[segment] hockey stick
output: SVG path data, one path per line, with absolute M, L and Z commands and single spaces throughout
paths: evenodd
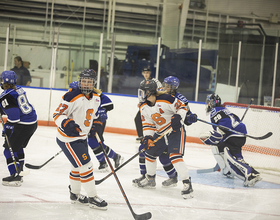
M 144 149 L 143 149 L 134 155 L 132 157 L 122 164 L 117 168 L 114 170 L 115 171 L 108 174 L 108 175 L 103 178 L 99 180 L 95 180 L 95 185 L 98 185 L 108 178 L 112 175 L 113 175 L 114 172 L 116 172 L 131 161 L 140 154 L 146 150 Z M 161 135 L 152 142 L 154 143 L 156 142 L 160 139 L 167 134 L 173 130 L 170 129 L 166 131 Z
M 201 169 L 197 170 L 197 173 L 203 173 L 214 172 L 219 170 L 219 166 L 217 162 L 215 166 L 216 167 L 205 169 Z M 250 102 L 245 111 L 241 119 L 241 121 L 243 120 L 254 99 L 252 97 L 250 101 Z
M 242 122 L 247 112 L 250 107 L 250 106 L 252 103 L 254 99 L 252 97 L 249 104 L 246 109 L 246 110 L 243 115 L 241 119 L 241 123 Z
M 12 149 L 7 136 L 5 132 L 4 135 L 4 136 L 7 142 L 8 148 L 10 152 L 12 158 L 16 171 L 16 173 L 20 176 L 24 176 L 30 173 L 28 172 L 30 171 L 20 171 L 18 168 L 16 160 Z M 4 122 L 2 116 L 2 114 L 0 118 L 3 129 L 4 127 Z
M 102 142 L 100 139 L 98 134 L 96 133 L 95 135 L 97 139 L 97 140 L 101 146 L 101 148 L 103 152 L 109 166 L 112 172 L 113 173 L 117 183 L 129 208 L 135 220 L 144 220 L 149 219 L 153 216 L 152 215 L 150 212 L 144 213 L 139 215 L 134 212 L 125 193 L 123 188 L 118 178 L 110 161 L 108 155 L 107 155 Z
M 53 156 L 51 158 L 41 165 L 33 165 L 26 163 L 25 166 L 30 169 L 39 169 L 46 165 L 48 163 L 62 152 L 62 150 L 61 150 Z
M 197 120 L 210 125 L 218 127 L 225 130 L 233 132 L 237 134 L 238 134 L 254 139 L 259 140 L 263 140 L 268 138 L 273 134 L 272 132 L 268 132 L 268 133 L 262 136 L 258 137 L 253 136 L 246 134 L 236 131 L 224 126 L 215 124 L 214 123 L 208 122 L 204 120 L 197 118 Z
M 199 169 L 198 168 L 197 173 L 206 173 L 218 171 L 220 168 L 218 164 L 218 163 L 214 166 L 216 167 L 205 169 Z

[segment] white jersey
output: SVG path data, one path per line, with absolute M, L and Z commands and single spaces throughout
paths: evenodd
M 91 98 L 88 99 L 83 93 L 81 93 L 79 89 L 70 89 L 62 98 L 60 104 L 53 114 L 54 121 L 57 126 L 57 138 L 64 142 L 70 142 L 75 141 L 81 139 L 86 139 L 89 132 L 92 126 L 93 120 L 97 118 L 96 114 L 101 103 L 99 95 L 93 92 L 90 95 Z M 76 137 L 70 137 L 65 134 L 61 128 L 62 126 L 61 124 L 63 120 L 68 118 L 73 119 L 75 123 L 79 125 L 81 129 L 80 136 Z
M 183 120 L 184 120 L 188 111 L 188 110 L 183 102 L 173 96 L 172 96 L 168 94 L 162 94 L 164 95 L 157 96 L 156 99 L 154 106 L 150 106 L 145 102 L 141 104 L 140 109 L 141 114 L 142 118 L 143 132 L 144 136 L 151 135 L 152 137 L 155 132 L 160 135 L 171 127 L 171 117 L 175 114 L 179 114 Z

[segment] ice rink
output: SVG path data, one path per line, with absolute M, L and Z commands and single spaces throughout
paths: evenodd
M 156 189 L 142 189 L 132 186 L 132 180 L 140 176 L 138 162 L 138 157 L 125 166 L 116 173 L 135 213 L 139 215 L 150 211 L 154 220 L 180 220 L 184 219 L 199 220 L 207 219 L 212 220 L 239 220 L 273 220 L 280 219 L 280 174 L 262 174 L 263 180 L 251 188 L 243 188 L 241 180 L 223 178 L 219 172 L 203 174 L 196 174 L 197 169 L 214 167 L 216 163 L 209 147 L 203 145 L 187 143 L 184 159 L 188 166 L 194 192 L 194 199 L 184 200 L 180 194 L 183 186 L 181 180 L 175 188 L 162 188 L 160 183 L 167 178 L 159 162 L 157 168 Z M 25 176 L 21 187 L 9 187 L 0 185 L 0 219 L 7 220 L 101 220 L 120 220 L 133 219 L 132 215 L 113 175 L 97 186 L 98 196 L 108 201 L 108 211 L 90 209 L 89 207 L 70 203 L 68 188 L 69 182 L 68 176 L 70 169 L 70 164 L 62 152 L 45 166 L 38 170 L 30 170 L 29 174 Z M 56 128 L 39 126 L 26 149 L 26 162 L 35 165 L 41 165 L 61 150 L 55 142 Z M 139 144 L 135 141 L 136 136 L 132 136 L 110 133 L 104 133 L 105 143 L 119 153 L 127 160 L 137 153 Z M 102 173 L 98 171 L 98 161 L 90 149 L 90 153 L 94 166 L 94 174 L 96 180 L 102 179 L 110 172 Z M 0 174 L 1 179 L 9 175 L 2 149 L 0 155 L 0 163 L 1 167 Z M 4 138 L 0 138 L 1 146 Z

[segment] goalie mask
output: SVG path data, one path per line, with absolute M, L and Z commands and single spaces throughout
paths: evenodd
M 91 69 L 85 69 L 80 73 L 79 78 L 79 82 L 78 86 L 82 93 L 86 94 L 91 93 L 94 89 L 94 87 L 97 81 L 97 76 L 95 71 Z
M 221 106 L 221 98 L 217 95 L 213 94 L 211 94 L 207 96 L 205 104 L 206 104 L 206 112 L 209 113 L 214 107 Z
M 166 77 L 164 80 L 163 84 L 164 88 L 169 94 L 173 94 L 174 93 L 175 95 L 180 83 L 178 78 L 173 76 L 168 76 L 170 77 Z
M 147 100 L 147 98 L 151 96 L 152 95 L 156 95 L 157 91 L 157 85 L 155 81 L 153 80 L 148 80 L 141 82 L 140 86 L 138 90 L 138 97 L 140 102 L 143 102 Z

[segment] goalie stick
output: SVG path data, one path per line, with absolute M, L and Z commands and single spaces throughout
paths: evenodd
M 114 172 L 116 172 L 131 161 L 140 154 L 146 150 L 144 149 L 143 149 L 134 155 L 132 157 L 122 164 L 117 168 L 114 170 L 115 171 L 108 174 L 108 175 L 103 178 L 99 180 L 95 180 L 95 185 L 98 185 L 108 178 L 112 175 L 113 175 Z M 153 141 L 153 143 L 157 142 L 159 140 L 173 130 L 171 129 L 170 129 L 166 131 L 161 135 Z
M 30 169 L 39 169 L 46 165 L 48 163 L 62 152 L 62 150 L 61 150 L 53 156 L 51 158 L 41 165 L 32 165 L 28 163 L 25 164 L 26 167 Z
M 246 134 L 236 131 L 224 126 L 215 124 L 210 122 L 208 122 L 204 120 L 197 118 L 197 120 L 210 125 L 218 127 L 225 130 L 233 132 L 237 134 L 238 134 L 254 139 L 259 140 L 263 140 L 268 138 L 273 134 L 272 132 L 268 132 L 268 133 L 262 136 L 257 137 Z
M 13 151 L 9 142 L 9 140 L 5 132 L 4 135 L 4 136 L 7 142 L 8 148 L 10 152 L 13 162 L 14 166 L 15 166 L 16 172 L 19 176 L 23 176 L 28 175 L 30 171 L 20 171 L 17 165 L 17 162 L 14 155 Z M 2 114 L 0 118 L 3 129 L 4 127 L 4 122 L 2 116 Z
M 153 215 L 149 212 L 145 213 L 139 215 L 134 212 L 125 193 L 123 188 L 119 180 L 109 159 L 108 155 L 107 155 L 102 142 L 100 139 L 98 134 L 96 133 L 95 135 L 97 139 L 97 140 L 101 146 L 101 148 L 103 152 L 107 162 L 112 172 L 113 173 L 117 183 L 129 208 L 135 220 L 146 220 L 151 218 L 152 216 Z

